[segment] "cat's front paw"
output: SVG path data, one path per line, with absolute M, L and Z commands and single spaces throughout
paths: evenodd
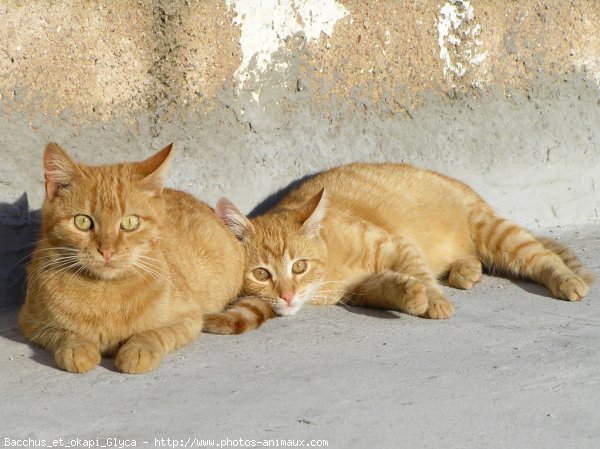
M 120 348 L 115 359 L 115 364 L 118 370 L 124 373 L 135 374 L 139 374 L 153 371 L 159 367 L 162 359 L 162 351 L 150 344 L 143 342 L 139 342 L 133 339 L 131 339 Z
M 94 368 L 100 363 L 101 355 L 97 347 L 90 342 L 83 340 L 69 340 L 61 345 L 54 353 L 56 363 L 60 368 L 72 373 L 84 373 L 88 372 Z
M 427 310 L 424 316 L 431 319 L 445 319 L 449 318 L 454 315 L 454 308 L 453 303 L 446 298 L 440 294 L 435 294 L 430 296 Z
M 565 277 L 559 280 L 553 285 L 549 286 L 552 293 L 557 298 L 570 301 L 580 301 L 587 293 L 590 287 L 578 276 L 573 275 L 571 276 Z

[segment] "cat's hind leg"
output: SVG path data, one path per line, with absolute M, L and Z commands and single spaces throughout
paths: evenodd
M 201 331 L 203 323 L 202 316 L 189 316 L 170 326 L 149 330 L 132 335 L 121 347 L 116 354 L 115 361 L 116 366 L 119 371 L 132 374 L 143 373 L 155 370 L 160 364 L 164 355 L 194 340 Z
M 572 301 L 581 300 L 587 293 L 589 288 L 585 281 L 571 270 L 557 253 L 549 249 L 526 230 L 488 211 L 481 211 L 473 216 L 471 221 L 472 237 L 478 253 L 486 266 L 493 269 L 498 269 L 507 273 L 533 280 L 547 287 L 556 298 Z
M 552 238 L 546 237 L 535 237 L 539 242 L 543 244 L 545 248 L 556 253 L 563 261 L 568 268 L 577 275 L 589 286 L 594 282 L 595 278 L 594 274 L 581 261 L 571 250 Z
M 476 257 L 470 256 L 461 259 L 455 262 L 451 265 L 448 277 L 448 284 L 452 287 L 466 290 L 472 288 L 475 284 L 480 282 L 482 278 L 482 262 Z

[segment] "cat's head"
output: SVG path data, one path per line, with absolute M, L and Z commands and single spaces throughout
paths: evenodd
M 268 298 L 272 305 L 274 312 L 279 315 L 293 315 L 309 300 L 317 297 L 324 278 L 327 260 L 327 247 L 320 234 L 327 203 L 323 189 L 318 194 L 300 208 L 294 209 L 279 209 L 262 216 L 249 220 L 230 202 L 223 197 L 216 205 L 216 214 L 242 243 L 245 249 L 246 259 L 243 287 L 244 294 L 262 296 Z
M 171 158 L 172 144 L 143 162 L 101 166 L 90 166 L 77 163 L 57 144 L 51 143 L 46 146 L 44 154 L 44 163 L 46 196 L 42 212 L 44 246 L 52 248 L 61 255 L 55 260 L 47 260 L 51 257 L 41 252 L 38 257 L 43 258 L 42 262 L 53 268 L 105 280 L 149 274 L 157 269 L 152 246 L 159 239 L 164 217 L 163 180 Z

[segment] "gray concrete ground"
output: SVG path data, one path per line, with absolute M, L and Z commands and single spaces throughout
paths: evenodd
M 158 446 L 156 438 L 174 438 L 179 445 L 211 439 L 230 440 L 230 447 L 242 447 L 253 439 L 282 445 L 282 440 L 326 440 L 330 448 L 546 448 L 600 448 L 600 350 L 600 305 L 596 286 L 580 304 L 550 299 L 545 290 L 532 284 L 487 276 L 472 291 L 446 290 L 456 305 L 456 316 L 446 322 L 430 321 L 389 312 L 339 307 L 307 307 L 294 317 L 272 320 L 257 331 L 238 336 L 203 335 L 191 345 L 166 357 L 162 366 L 155 373 L 133 376 L 116 373 L 111 359 L 87 375 L 74 375 L 57 370 L 50 355 L 25 343 L 17 330 L 15 308 L 5 308 L 0 315 L 0 396 L 0 444 L 12 443 L 5 438 L 46 439 L 47 444 L 61 437 L 64 445 L 77 438 L 92 440 L 115 445 L 135 442 L 139 448 Z M 600 275 L 600 241 L 594 228 L 554 228 L 551 235 L 562 237 L 596 273 Z

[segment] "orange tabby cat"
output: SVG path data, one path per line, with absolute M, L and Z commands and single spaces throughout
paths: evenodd
M 243 293 L 264 296 L 278 315 L 293 315 L 307 302 L 322 304 L 345 302 L 355 305 L 399 310 L 409 314 L 436 319 L 449 318 L 454 312 L 454 306 L 445 296 L 436 280 L 446 276 L 451 287 L 468 289 L 481 280 L 483 267 L 530 279 L 546 286 L 555 297 L 576 302 L 586 294 L 594 276 L 570 251 L 552 240 L 534 238 L 528 231 L 500 217 L 467 185 L 437 173 L 402 164 L 358 164 L 339 167 L 317 175 L 286 195 L 276 207 L 262 216 L 249 220 L 224 198 L 218 202 L 216 212 L 243 244 L 246 252 L 246 264 Z M 257 326 L 270 316 L 261 311 L 253 314 L 249 307 L 257 301 L 247 300 L 242 306 L 235 306 L 227 312 L 211 315 L 205 324 L 212 332 L 225 333 L 240 332 Z
M 171 158 L 171 144 L 144 162 L 104 166 L 89 166 L 75 163 L 58 144 L 49 143 L 44 154 L 46 197 L 42 211 L 42 235 L 28 267 L 28 284 L 26 301 L 20 312 L 20 324 L 27 339 L 53 352 L 58 366 L 70 372 L 88 372 L 99 363 L 102 355 L 116 356 L 116 368 L 125 373 L 143 373 L 159 367 L 163 355 L 193 340 L 201 332 L 204 314 L 220 311 L 238 293 L 242 283 L 243 249 L 209 207 L 184 192 L 163 188 L 163 180 Z

